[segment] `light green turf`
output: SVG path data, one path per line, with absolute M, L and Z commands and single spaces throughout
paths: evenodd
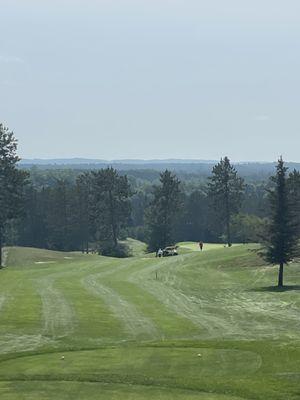
M 125 243 L 129 247 L 131 255 L 134 256 L 143 256 L 146 252 L 147 248 L 146 244 L 137 240 L 131 238 L 127 238 L 127 240 L 122 243 Z
M 200 252 L 197 243 L 179 243 L 179 256 L 160 259 L 144 254 L 145 246 L 137 241 L 129 240 L 134 257 L 127 259 L 117 259 L 77 253 L 64 253 L 26 248 L 11 248 L 6 251 L 6 268 L 0 271 L 0 400 L 104 399 L 161 400 L 181 399 L 218 400 L 259 399 L 263 400 L 300 399 L 300 289 L 300 264 L 292 264 L 285 269 L 287 290 L 279 291 L 269 286 L 276 283 L 277 269 L 264 266 L 253 250 L 255 245 L 236 245 L 231 248 L 213 244 L 204 244 L 204 251 Z
M 193 242 L 179 242 L 178 244 L 179 248 L 179 252 L 181 249 L 200 252 L 199 243 Z M 203 243 L 203 247 L 202 251 L 213 250 L 224 248 L 226 248 L 226 246 L 222 244 L 208 243 Z M 233 244 L 233 247 L 240 246 L 240 244 Z

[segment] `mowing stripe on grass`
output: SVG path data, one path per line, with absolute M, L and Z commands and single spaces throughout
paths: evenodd
M 0 312 L 6 300 L 6 296 L 2 295 L 0 297 Z
M 107 261 L 102 265 L 97 263 L 79 268 L 79 266 L 66 270 L 54 272 L 40 279 L 36 280 L 36 286 L 42 302 L 42 307 L 44 326 L 44 334 L 52 336 L 54 338 L 59 338 L 64 337 L 73 332 L 77 320 L 74 309 L 63 293 L 63 291 L 54 286 L 57 280 L 66 280 L 73 279 L 79 274 L 85 274 L 87 269 L 103 267 L 108 263 Z
M 118 294 L 110 288 L 103 285 L 98 282 L 99 278 L 103 277 L 102 273 L 90 275 L 82 280 L 83 285 L 93 294 L 100 297 L 104 300 L 108 307 L 110 307 L 113 312 L 123 323 L 125 330 L 130 337 L 136 338 L 142 335 L 152 339 L 158 337 L 158 333 L 156 327 L 150 319 L 139 313 L 135 306 L 122 298 Z
M 171 310 L 182 317 L 189 319 L 193 323 L 201 329 L 201 338 L 214 338 L 226 335 L 227 333 L 231 335 L 233 327 L 231 321 L 219 314 L 213 314 L 210 310 L 206 311 L 204 307 L 206 300 L 187 295 L 178 289 L 172 287 L 172 283 L 176 280 L 176 269 L 184 266 L 182 262 L 186 256 L 161 262 L 159 261 L 147 268 L 134 272 L 128 280 L 137 284 L 155 297 L 163 304 Z M 165 267 L 164 276 L 167 280 L 161 281 L 153 279 L 153 271 Z M 172 266 L 172 276 L 167 271 L 168 264 Z
M 129 301 L 134 304 L 138 311 L 153 321 L 157 328 L 161 340 L 181 338 L 186 338 L 190 339 L 199 335 L 199 329 L 191 322 L 170 310 L 155 297 L 134 283 L 125 281 L 115 281 L 113 282 L 109 282 L 109 286 L 119 294 L 124 299 Z
M 0 336 L 0 354 L 31 351 L 35 350 L 42 346 L 51 344 L 52 343 L 51 339 L 41 335 L 29 335 L 8 334 Z
M 55 338 L 63 337 L 71 333 L 74 327 L 74 313 L 73 309 L 67 301 L 64 295 L 58 289 L 54 288 L 54 282 L 53 278 L 46 278 L 38 280 L 38 290 L 41 297 L 44 323 L 44 334 L 49 335 Z

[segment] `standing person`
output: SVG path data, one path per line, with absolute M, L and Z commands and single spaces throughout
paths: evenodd
M 203 242 L 201 241 L 200 240 L 199 245 L 200 251 L 204 250 L 203 249 Z
M 157 253 L 158 257 L 162 257 L 163 256 L 163 252 L 161 248 L 160 248 Z

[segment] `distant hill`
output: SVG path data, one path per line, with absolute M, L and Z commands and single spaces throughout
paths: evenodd
M 121 164 L 122 165 L 143 165 L 172 164 L 213 164 L 217 162 L 214 160 L 208 160 L 186 159 L 164 159 L 160 160 L 154 159 L 150 160 L 136 159 L 108 160 L 98 159 L 76 158 L 71 158 L 67 159 L 22 159 L 20 163 L 24 165 L 96 165 L 100 164 L 109 165 Z
M 60 169 L 89 170 L 103 168 L 111 166 L 120 171 L 142 171 L 147 170 L 156 171 L 161 171 L 167 168 L 172 171 L 180 173 L 201 175 L 205 177 L 211 173 L 212 167 L 216 164 L 217 160 L 196 160 L 180 159 L 152 160 L 132 160 L 128 159 L 120 160 L 105 160 L 97 159 L 75 158 L 69 159 L 25 159 L 20 162 L 21 167 L 28 169 L 34 167 L 40 169 Z M 273 174 L 276 163 L 272 162 L 239 162 L 234 164 L 241 176 L 259 180 L 264 179 Z M 286 163 L 290 170 L 300 170 L 300 163 Z

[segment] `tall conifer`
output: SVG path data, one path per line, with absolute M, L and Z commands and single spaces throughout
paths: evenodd
M 270 208 L 270 222 L 268 226 L 267 231 L 263 239 L 264 250 L 260 253 L 267 262 L 274 265 L 279 264 L 278 287 L 283 287 L 283 279 L 284 265 L 293 260 L 293 259 L 298 252 L 298 244 L 297 225 L 294 218 L 293 205 L 291 201 L 290 193 L 287 181 L 287 168 L 283 165 L 285 164 L 281 156 L 276 167 L 276 174 L 270 178 L 274 188 L 269 190 L 268 189 Z
M 182 203 L 181 196 L 180 182 L 177 177 L 167 170 L 160 174 L 160 185 L 154 186 L 153 191 L 153 199 L 148 208 L 146 214 L 146 228 L 148 232 L 148 248 L 152 251 L 157 250 L 173 243 L 174 237 L 174 229 L 177 217 L 180 212 Z
M 209 178 L 208 191 L 210 206 L 213 211 L 218 223 L 222 228 L 222 231 L 225 233 L 227 245 L 230 247 L 232 243 L 231 230 L 232 217 L 237 214 L 241 206 L 242 198 L 244 190 L 244 182 L 242 178 L 238 177 L 236 169 L 232 166 L 228 157 L 221 158 L 220 162 L 213 167 L 212 176 Z

